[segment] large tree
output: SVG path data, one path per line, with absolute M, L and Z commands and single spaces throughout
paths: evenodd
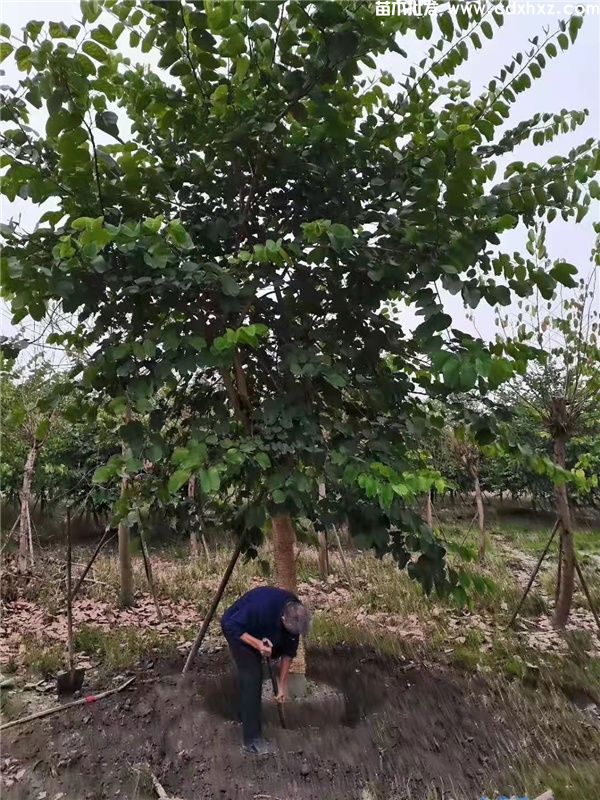
M 79 321 L 67 343 L 94 351 L 80 378 L 90 392 L 106 392 L 132 414 L 121 433 L 133 457 L 113 460 L 114 469 L 130 475 L 147 455 L 157 465 L 172 457 L 169 491 L 182 491 L 196 473 L 203 493 L 234 489 L 240 527 L 250 544 L 257 539 L 266 514 L 272 517 L 281 582 L 294 585 L 292 518 L 298 514 L 346 514 L 364 544 L 392 554 L 429 588 L 448 585 L 442 547 L 406 503 L 427 489 L 427 477 L 412 471 L 408 448 L 425 433 L 427 421 L 419 396 L 497 388 L 531 350 L 518 343 L 488 345 L 453 328 L 439 291 L 461 294 L 468 306 L 506 304 L 536 288 L 551 296 L 557 279 L 529 259 L 498 251 L 502 231 L 544 216 L 582 219 L 590 203 L 586 185 L 599 165 L 592 141 L 540 165 L 515 162 L 496 182 L 496 160 L 528 139 L 537 144 L 585 121 L 583 110 L 511 121 L 513 102 L 576 37 L 582 20 L 576 16 L 513 57 L 479 96 L 453 74 L 503 20 L 499 12 L 475 20 L 459 9 L 456 15 L 377 17 L 374 4 L 355 2 L 123 2 L 83 2 L 82 25 L 28 23 L 20 43 L 3 27 L 2 55 L 14 57 L 23 75 L 19 90 L 4 97 L 5 195 L 55 204 L 33 233 L 10 228 L 2 264 L 4 291 L 11 296 L 15 320 L 42 317 L 53 300 Z M 187 441 L 171 455 L 160 434 L 164 419 L 149 414 L 150 435 L 142 424 L 158 393 L 188 398 Z M 378 56 L 392 51 L 401 62 L 403 35 L 432 40 L 423 60 L 399 85 L 376 65 Z M 411 332 L 381 309 L 392 298 L 415 307 L 423 322 Z M 45 131 L 37 132 L 28 125 L 32 106 L 46 114 Z M 118 52 L 127 35 L 133 58 Z M 319 507 L 319 485 L 327 492 Z

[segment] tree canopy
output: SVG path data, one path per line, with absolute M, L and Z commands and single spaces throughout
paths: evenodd
M 475 99 L 467 82 L 453 78 L 458 67 L 504 23 L 500 12 L 475 20 L 462 11 L 431 17 L 376 17 L 374 6 L 361 2 L 150 2 L 82 2 L 82 25 L 28 23 L 19 47 L 3 25 L 2 56 L 14 58 L 23 75 L 20 90 L 4 95 L 4 196 L 52 204 L 33 233 L 6 226 L 1 280 L 17 323 L 27 315 L 39 320 L 56 306 L 75 317 L 74 329 L 51 340 L 87 355 L 73 372 L 92 404 L 109 397 L 113 412 L 127 415 L 120 432 L 130 454 L 113 458 L 97 479 L 136 474 L 149 459 L 164 500 L 197 474 L 205 496 L 228 490 L 250 542 L 257 540 L 266 514 L 347 515 L 364 544 L 392 554 L 429 588 L 449 583 L 441 545 L 407 503 L 440 478 L 434 471 L 415 468 L 411 453 L 429 425 L 422 401 L 475 390 L 486 394 L 523 369 L 536 348 L 523 341 L 485 342 L 454 327 L 439 292 L 459 293 L 468 307 L 506 305 L 537 290 L 546 298 L 572 278 L 568 265 L 548 271 L 527 255 L 501 251 L 502 231 L 541 219 L 582 220 L 597 193 L 598 148 L 591 140 L 543 164 L 514 162 L 497 178 L 497 160 L 528 139 L 537 145 L 583 123 L 585 110 L 512 120 L 514 101 L 576 37 L 582 21 L 577 15 L 515 55 Z M 411 32 L 432 42 L 422 63 L 399 86 L 377 66 L 377 57 L 391 51 L 402 57 L 402 36 Z M 391 299 L 413 306 L 423 321 L 412 331 L 383 309 Z M 175 450 L 165 431 L 165 406 L 182 409 L 180 440 Z M 45 111 L 45 130 L 39 133 L 28 125 L 32 108 Z M 474 434 L 489 441 L 487 417 L 473 414 Z M 133 58 L 119 51 L 127 36 Z M 329 488 L 325 500 L 318 498 L 322 482 Z

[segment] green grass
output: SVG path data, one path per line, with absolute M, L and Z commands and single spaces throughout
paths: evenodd
M 525 553 L 539 555 L 546 545 L 551 533 L 551 524 L 547 529 L 531 528 L 526 528 L 521 525 L 516 525 L 508 523 L 494 523 L 491 529 L 491 539 L 496 535 L 500 535 Z M 588 528 L 577 528 L 574 536 L 576 552 L 581 556 L 585 554 L 593 554 L 600 555 L 600 530 L 592 530 Z M 556 539 L 553 552 L 556 552 Z
M 46 677 L 50 677 L 55 676 L 57 672 L 65 667 L 66 661 L 66 655 L 65 648 L 58 645 L 49 645 L 43 644 L 32 638 L 23 640 L 23 654 L 22 659 L 25 669 Z
M 400 615 L 416 614 L 426 616 L 432 611 L 432 601 L 423 592 L 418 584 L 409 578 L 405 571 L 400 571 L 395 563 L 389 558 L 380 560 L 369 554 L 360 553 L 351 561 L 351 571 L 355 586 L 352 603 L 356 607 L 371 613 L 386 613 Z
M 400 638 L 382 630 L 373 630 L 357 624 L 349 617 L 338 614 L 334 615 L 316 614 L 314 618 L 310 641 L 311 646 L 326 648 L 342 644 L 371 647 L 383 654 L 395 656 L 405 656 L 409 649 Z
M 177 635 L 166 635 L 151 631 L 130 627 L 107 630 L 88 625 L 82 625 L 75 635 L 75 648 L 88 654 L 98 657 L 102 670 L 108 673 L 133 666 L 150 653 L 165 652 L 173 652 L 182 634 Z
M 513 790 L 518 796 L 528 792 L 528 796 L 534 798 L 550 787 L 554 792 L 555 800 L 596 800 L 600 795 L 600 764 L 589 759 L 582 759 L 570 764 L 552 763 L 547 764 L 534 763 L 522 768 L 518 777 L 512 779 L 512 783 L 507 784 L 505 791 L 509 793 Z

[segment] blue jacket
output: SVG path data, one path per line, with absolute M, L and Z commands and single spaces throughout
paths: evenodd
M 294 594 L 283 589 L 272 587 L 259 587 L 251 590 L 242 596 L 229 608 L 225 612 L 221 621 L 222 630 L 228 640 L 237 641 L 245 632 L 261 640 L 267 637 L 273 644 L 273 657 L 287 656 L 291 658 L 295 657 L 298 649 L 299 637 L 291 634 L 284 628 L 281 619 L 286 602 L 299 600 Z

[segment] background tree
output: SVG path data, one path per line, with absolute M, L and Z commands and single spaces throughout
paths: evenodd
M 24 572 L 34 564 L 33 530 L 31 518 L 31 504 L 40 452 L 47 441 L 55 421 L 56 401 L 53 392 L 60 377 L 52 374 L 50 366 L 36 358 L 10 380 L 3 380 L 2 426 L 3 434 L 3 477 L 8 478 L 7 484 L 3 482 L 3 491 L 14 495 L 18 483 L 19 514 L 18 531 L 19 542 L 17 564 L 19 572 Z
M 594 292 L 595 284 L 594 276 L 587 282 L 578 282 L 572 277 L 578 272 L 574 266 L 562 261 L 550 262 L 546 247 L 544 226 L 537 231 L 530 231 L 528 249 L 550 275 L 560 275 L 563 283 L 576 291 L 548 302 L 545 308 L 540 297 L 535 304 L 525 304 L 513 330 L 505 318 L 499 320 L 505 341 L 533 342 L 539 348 L 541 361 L 531 363 L 525 375 L 515 383 L 514 391 L 549 435 L 555 464 L 562 471 L 555 478 L 555 506 L 560 525 L 560 546 L 557 600 L 554 616 L 554 625 L 564 628 L 571 608 L 574 584 L 575 558 L 572 512 L 569 500 L 568 485 L 564 472 L 570 465 L 567 459 L 568 447 L 575 436 L 597 435 L 600 425 L 598 398 L 600 390 L 600 352 L 598 346 L 598 310 Z M 594 261 L 599 263 L 596 250 Z M 582 471 L 578 477 L 586 477 Z
M 478 556 L 481 561 L 485 558 L 486 552 L 485 511 L 480 477 L 481 471 L 482 452 L 467 430 L 463 428 L 449 433 L 448 443 L 456 461 L 459 470 L 469 477 L 475 497 L 479 533 L 478 544 Z

